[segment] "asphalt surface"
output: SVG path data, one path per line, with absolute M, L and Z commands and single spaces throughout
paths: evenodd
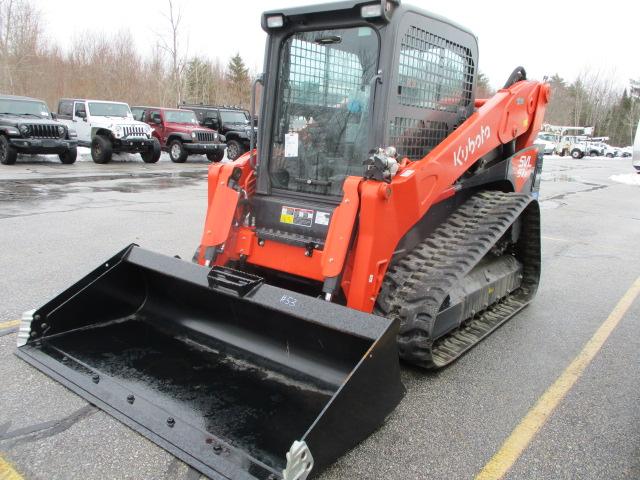
M 323 473 L 321 479 L 472 479 L 500 447 L 516 425 L 583 347 L 640 273 L 640 187 L 612 182 L 609 176 L 633 173 L 629 159 L 571 159 L 552 157 L 545 160 L 541 193 L 543 245 L 543 275 L 535 302 L 454 364 L 438 373 L 429 374 L 403 366 L 402 378 L 408 390 L 405 399 L 377 432 Z M 17 319 L 24 310 L 37 307 L 131 242 L 158 252 L 190 259 L 199 238 L 206 207 L 206 159 L 175 166 L 165 159 L 153 166 L 131 159 L 101 166 L 85 161 L 69 167 L 33 158 L 0 170 L 0 323 Z M 0 336 L 0 455 L 27 479 L 198 479 L 199 473 L 14 356 L 16 334 Z M 582 376 L 507 475 L 508 479 L 640 478 L 640 301 L 636 301 Z

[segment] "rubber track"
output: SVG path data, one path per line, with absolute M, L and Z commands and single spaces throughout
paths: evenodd
M 453 361 L 525 306 L 536 293 L 540 270 L 539 209 L 536 201 L 528 194 L 489 191 L 479 193 L 470 198 L 426 239 L 387 271 L 375 308 L 377 314 L 400 320 L 398 343 L 401 359 L 425 368 L 440 368 Z M 491 306 L 434 344 L 430 335 L 437 315 L 450 290 L 468 274 L 502 237 L 521 214 L 523 217 L 521 236 L 516 249 L 517 256 L 524 265 L 521 287 Z

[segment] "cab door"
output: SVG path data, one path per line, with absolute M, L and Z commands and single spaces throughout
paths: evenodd
M 163 112 L 159 110 L 147 110 L 144 115 L 144 119 L 143 121 L 151 126 L 153 136 L 157 138 L 162 146 L 164 147 L 166 142 L 166 136 L 164 120 Z
M 76 131 L 80 143 L 90 144 L 91 140 L 91 126 L 89 120 L 89 113 L 86 109 L 86 103 L 81 101 L 75 101 L 73 109 L 73 127 Z

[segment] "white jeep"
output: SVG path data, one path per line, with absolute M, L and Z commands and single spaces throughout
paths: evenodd
M 145 123 L 134 120 L 129 105 L 125 103 L 82 99 L 60 99 L 58 106 L 57 119 L 74 128 L 78 137 L 78 145 L 90 147 L 93 160 L 97 163 L 104 164 L 110 161 L 113 153 L 140 153 L 144 163 L 154 163 L 159 160 L 161 153 L 161 148 L 157 139 L 153 137 L 151 127 Z

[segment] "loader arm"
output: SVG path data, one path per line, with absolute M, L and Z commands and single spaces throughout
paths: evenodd
M 411 227 L 424 216 L 434 204 L 455 193 L 457 180 L 482 157 L 500 146 L 516 140 L 518 150 L 530 147 L 539 130 L 549 96 L 549 85 L 528 81 L 521 81 L 506 89 L 501 90 L 488 100 L 455 131 L 421 160 L 410 163 L 400 171 L 389 185 L 368 181 L 362 183 L 361 192 L 358 239 L 354 250 L 353 271 L 349 287 L 348 306 L 365 311 L 371 311 L 381 284 L 394 251 L 400 240 Z M 330 238 L 327 244 L 338 239 Z

